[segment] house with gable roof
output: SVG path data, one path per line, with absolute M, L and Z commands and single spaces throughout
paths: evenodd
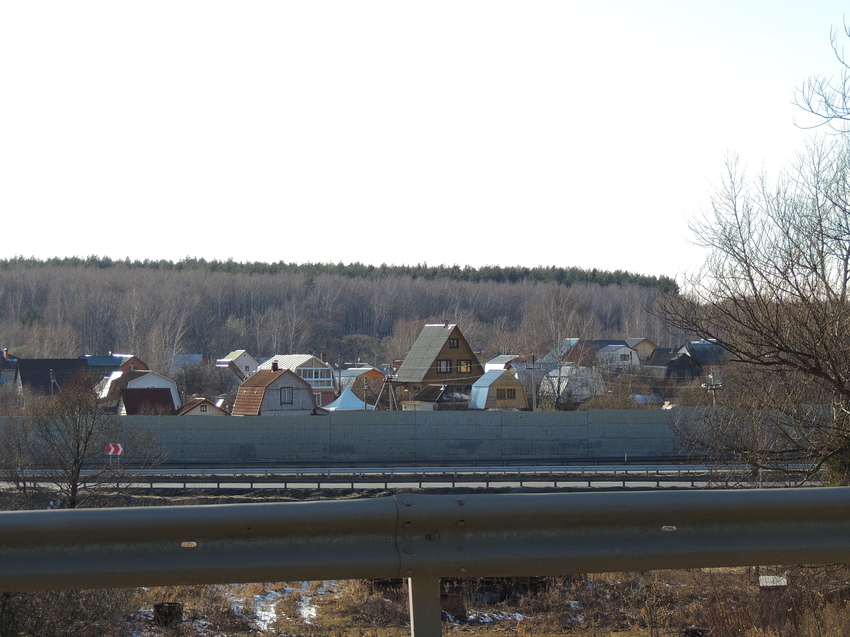
M 638 369 L 641 365 L 641 361 L 637 352 L 624 344 L 610 344 L 604 346 L 599 349 L 596 355 L 596 365 L 606 372 L 623 373 L 629 373 Z
M 64 359 L 57 358 L 47 359 L 30 359 L 18 358 L 16 364 L 14 382 L 19 394 L 37 395 L 50 395 L 60 389 L 62 385 L 78 375 L 89 372 L 89 367 L 86 360 L 78 358 Z
M 316 408 L 313 389 L 309 383 L 292 370 L 280 368 L 273 362 L 269 369 L 260 369 L 244 381 L 239 387 L 232 412 L 233 416 L 308 415 L 327 412 Z
M 487 372 L 473 384 L 469 404 L 469 409 L 494 410 L 524 410 L 530 408 L 524 385 L 518 378 L 514 371 L 506 369 L 494 369 Z
M 150 370 L 138 370 L 123 372 L 119 370 L 112 373 L 101 386 L 99 397 L 101 402 L 114 405 L 116 413 L 122 415 L 159 414 L 175 414 L 182 403 L 176 382 L 172 379 Z
M 396 381 L 410 398 L 429 385 L 464 385 L 469 387 L 483 375 L 484 371 L 481 364 L 456 324 L 447 323 L 429 324 L 425 326 L 398 370 Z
M 327 362 L 316 356 L 309 354 L 295 354 L 293 355 L 276 355 L 265 361 L 259 366 L 258 370 L 283 369 L 290 369 L 310 385 L 314 394 L 315 406 L 320 407 L 335 401 L 337 393 L 334 371 Z
M 216 367 L 231 369 L 241 381 L 256 372 L 259 367 L 259 362 L 249 353 L 243 349 L 239 349 L 231 352 L 226 356 L 216 361 Z
M 185 402 L 176 414 L 180 416 L 193 416 L 197 415 L 206 416 L 228 416 L 231 414 L 225 409 L 217 405 L 205 397 L 197 397 Z
M 624 343 L 631 349 L 636 351 L 640 359 L 641 363 L 643 363 L 649 359 L 658 347 L 655 343 L 645 338 L 627 338 Z

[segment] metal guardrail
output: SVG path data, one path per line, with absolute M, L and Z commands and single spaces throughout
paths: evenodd
M 363 578 L 409 578 L 412 630 L 428 637 L 440 635 L 439 578 L 560 575 L 593 572 L 770 564 L 850 562 L 850 487 L 722 491 L 658 491 L 623 493 L 403 495 L 370 499 L 261 504 L 10 512 L 0 512 L 0 591 L 26 591 L 47 589 Z
M 667 465 L 660 467 L 597 467 L 592 468 L 519 466 L 512 468 L 439 467 L 368 469 L 269 469 L 256 471 L 210 469 L 190 470 L 151 470 L 127 479 L 129 483 L 121 483 L 136 489 L 242 489 L 363 488 L 440 488 L 521 486 L 563 488 L 655 487 L 706 488 L 712 485 L 721 486 L 726 475 L 732 480 L 740 468 L 709 467 L 704 465 L 684 466 Z M 785 471 L 764 471 L 755 478 L 763 487 L 790 487 L 801 483 L 806 475 L 803 469 L 790 468 Z M 31 476 L 32 482 L 50 484 L 49 474 Z M 82 480 L 85 487 L 85 471 Z

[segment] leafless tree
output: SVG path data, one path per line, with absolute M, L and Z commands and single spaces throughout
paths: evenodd
M 813 143 L 774 184 L 764 176 L 750 181 L 734 159 L 727 162 L 723 184 L 715 191 L 710 211 L 691 225 L 696 238 L 709 252 L 703 270 L 690 279 L 685 295 L 667 298 L 661 305 L 661 313 L 673 327 L 719 343 L 728 353 L 731 363 L 748 367 L 750 382 L 763 372 L 759 385 L 750 384 L 746 397 L 759 388 L 759 411 L 751 411 L 741 427 L 748 428 L 727 445 L 729 453 L 760 466 L 766 463 L 809 462 L 813 468 L 841 465 L 850 451 L 850 359 L 845 355 L 850 345 L 850 313 L 847 299 L 850 269 L 850 145 L 841 137 Z M 828 398 L 827 410 L 806 407 L 823 401 Z
M 846 133 L 850 124 L 850 60 L 846 54 L 843 42 L 845 37 L 850 37 L 850 27 L 845 23 L 841 29 L 833 28 L 830 32 L 830 42 L 839 68 L 837 76 L 816 75 L 807 79 L 797 91 L 794 98 L 794 103 L 809 115 L 814 116 L 814 123 L 805 122 L 800 125 L 805 128 L 827 127 L 838 133 Z
M 94 390 L 97 379 L 89 374 L 84 373 L 63 384 L 61 390 L 29 405 L 23 417 L 14 418 L 6 423 L 0 443 L 0 470 L 4 480 L 13 484 L 19 496 L 21 508 L 43 508 L 51 499 L 56 507 L 69 508 L 94 505 L 102 506 L 120 491 L 115 484 L 131 481 L 133 475 L 150 467 L 161 459 L 161 448 L 151 436 L 125 430 L 120 419 L 105 412 Z M 124 444 L 127 456 L 106 458 L 105 447 L 109 443 Z M 46 495 L 44 484 L 51 485 Z

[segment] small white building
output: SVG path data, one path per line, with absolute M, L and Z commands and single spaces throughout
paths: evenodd
M 554 397 L 560 395 L 561 399 L 574 403 L 584 402 L 594 396 L 604 394 L 606 390 L 604 381 L 600 373 L 588 367 L 572 365 L 562 365 L 555 368 L 542 377 L 539 387 L 540 395 Z
M 598 352 L 596 358 L 596 365 L 600 368 L 606 371 L 620 373 L 626 373 L 637 370 L 641 366 L 641 361 L 637 351 L 625 345 L 608 345 L 601 348 Z
M 259 367 L 259 362 L 249 353 L 243 349 L 231 351 L 226 357 L 216 360 L 216 367 L 229 368 L 233 370 L 242 381 L 256 372 Z

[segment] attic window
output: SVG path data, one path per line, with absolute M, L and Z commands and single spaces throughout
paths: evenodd
M 451 374 L 451 360 L 445 359 L 437 359 L 436 362 L 436 373 L 442 373 Z
M 462 373 L 467 374 L 472 372 L 471 360 L 456 360 L 457 369 L 458 373 Z
M 458 349 L 459 347 L 459 339 L 457 338 L 450 338 L 449 341 L 449 348 L 452 349 Z
M 516 388 L 496 388 L 496 400 L 516 400 Z
M 280 405 L 293 404 L 293 398 L 292 387 L 281 387 L 280 390 Z
M 200 407 L 200 412 L 207 412 L 207 405 L 205 404 L 201 404 Z

